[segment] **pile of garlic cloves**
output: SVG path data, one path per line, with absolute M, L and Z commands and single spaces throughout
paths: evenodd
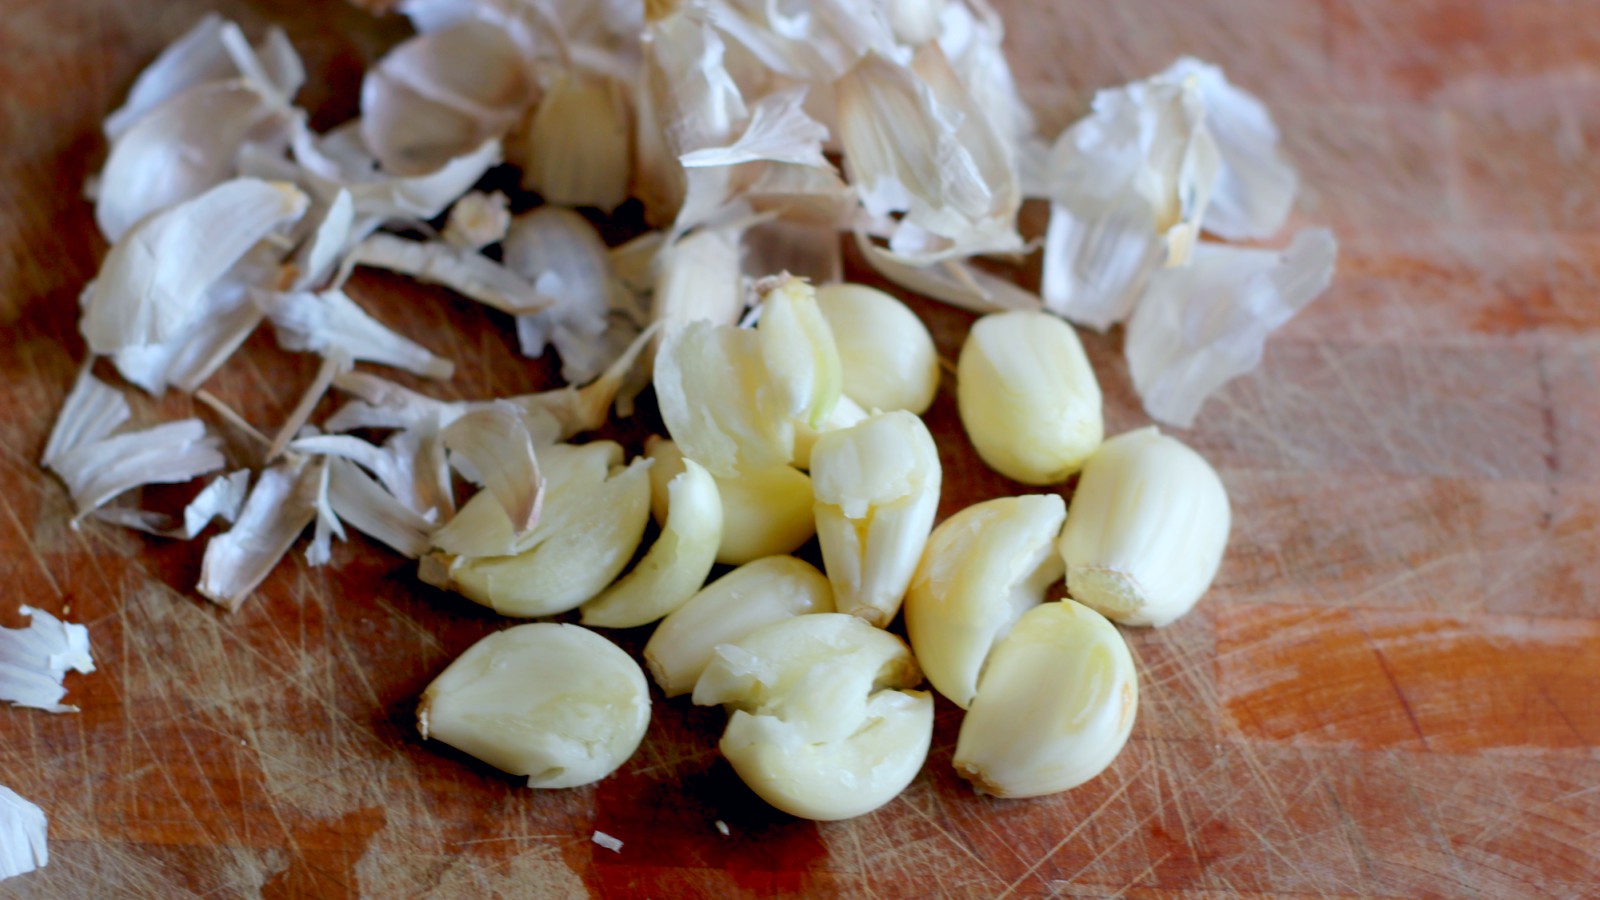
M 980 789 L 1016 797 L 1067 789 L 1108 766 L 1131 730 L 1137 693 L 1131 652 L 1108 620 L 1163 625 L 1190 608 L 1214 575 L 1228 531 L 1227 499 L 1205 461 L 1153 429 L 1103 441 L 1099 390 L 1071 325 L 1125 325 L 1131 377 L 1153 419 L 1186 428 L 1211 392 L 1258 363 L 1264 339 L 1329 284 L 1337 248 L 1326 230 L 1302 231 L 1281 251 L 1221 243 L 1270 240 L 1286 222 L 1297 182 L 1266 109 L 1208 64 L 1186 58 L 1149 79 L 1099 93 L 1088 115 L 1051 142 L 1039 133 L 1002 53 L 1002 23 L 985 0 L 834 0 L 790 5 L 739 0 L 402 0 L 415 32 L 366 73 L 358 118 L 319 134 L 294 100 L 307 72 L 280 30 L 252 42 L 235 24 L 210 15 L 153 61 L 105 125 L 111 153 L 91 192 L 109 253 L 82 300 L 81 331 L 91 355 L 59 416 L 43 461 L 69 487 L 76 515 L 192 540 L 219 517 L 231 526 L 207 540 L 198 592 L 236 610 L 309 528 L 308 561 L 322 565 L 350 527 L 417 561 L 421 579 L 514 617 L 579 613 L 585 626 L 623 628 L 662 622 L 644 655 L 661 689 L 731 710 L 722 750 L 756 791 L 783 810 L 823 820 L 861 814 L 890 801 L 920 769 L 931 739 L 932 703 L 921 675 L 971 714 L 955 764 Z M 568 625 L 504 631 L 464 654 L 425 696 L 421 729 L 545 787 L 586 783 L 615 771 L 638 744 L 650 704 L 638 664 L 594 649 L 594 632 Z M 433 283 L 506 316 L 506 337 L 530 357 L 555 348 L 567 386 L 533 394 L 457 402 L 405 388 L 373 366 L 446 382 L 458 363 L 390 329 L 343 289 L 358 265 Z M 1070 517 L 1055 494 L 979 505 L 934 528 L 943 475 L 934 438 L 920 418 L 938 390 L 939 368 L 926 327 L 892 296 L 841 282 L 844 239 L 887 281 L 984 315 L 959 363 L 963 423 L 987 463 L 1021 483 L 1049 485 L 1084 470 Z M 203 387 L 255 330 L 270 323 L 283 349 L 320 355 L 321 367 L 286 421 L 254 427 Z M 130 430 L 127 399 L 90 371 L 99 356 L 146 393 L 190 392 L 251 445 L 235 450 L 253 465 L 213 477 L 176 522 L 138 506 L 138 488 L 223 472 L 223 438 L 198 418 Z M 1112 517 L 1129 483 L 1159 478 L 1170 459 L 1199 473 L 1178 489 L 1192 516 L 1147 527 L 1185 554 L 1186 580 L 1154 572 L 1130 536 L 1091 535 L 1064 522 Z M 491 660 L 541 679 L 589 679 L 614 699 L 581 712 L 529 705 L 489 669 Z M 636 458 L 612 441 L 574 442 L 651 388 L 669 434 Z M 1073 734 L 1039 721 L 1012 747 L 993 746 L 1027 684 L 1067 678 L 1053 711 Z M 609 247 L 589 219 L 634 201 L 653 230 Z M 1040 296 L 975 263 L 1012 262 L 1038 249 L 1045 258 Z M 513 166 L 541 206 L 476 188 L 499 165 Z M 1026 198 L 1051 205 L 1041 250 L 1016 228 Z M 1014 381 L 1031 376 L 1060 380 L 1065 394 L 1016 394 Z M 826 574 L 789 555 L 816 536 Z M 322 422 L 310 416 L 330 390 L 348 399 Z M 885 632 L 905 601 L 910 645 Z M 968 559 L 987 582 L 968 584 L 947 559 Z M 560 666 L 524 661 L 527 646 L 569 661 Z M 485 716 L 515 719 L 491 734 L 470 727 Z M 1043 602 L 1064 573 L 1072 600 Z

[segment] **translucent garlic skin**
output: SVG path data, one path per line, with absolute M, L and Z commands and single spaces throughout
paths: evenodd
M 817 302 L 833 334 L 843 370 L 843 393 L 866 410 L 906 410 L 920 415 L 930 407 L 939 387 L 939 371 L 935 346 L 926 326 L 907 306 L 887 293 L 858 284 L 831 284 L 816 289 Z
M 1061 580 L 1064 569 L 1056 544 L 1067 510 L 1058 494 L 998 498 L 970 506 L 942 522 L 930 537 L 904 603 L 906 630 L 916 657 L 934 687 L 961 708 L 969 707 L 978 689 L 979 675 L 992 648 L 1024 613 L 1042 602 L 1048 589 Z
M 1067 568 L 1068 592 L 1073 598 L 1123 625 L 1166 626 L 1192 609 L 1210 585 L 1220 565 L 1230 531 L 1231 513 L 1226 491 L 1216 472 L 1203 457 L 1176 439 L 1149 427 L 1120 435 L 1106 442 L 1087 462 L 1072 500 L 1059 548 Z
M 747 785 L 770 804 L 793 815 L 820 820 L 838 820 L 867 813 L 889 802 L 909 784 L 923 764 L 931 743 L 934 704 L 928 692 L 906 690 L 922 679 L 910 649 L 898 638 L 851 615 L 820 613 L 789 617 L 755 630 L 735 642 L 720 645 L 695 686 L 693 701 L 699 705 L 725 704 L 733 713 L 719 748 Z
M 1032 310 L 1000 313 L 983 317 L 973 325 L 958 359 L 958 408 L 964 428 L 981 458 L 1000 474 L 1026 484 L 1043 485 L 1058 483 L 1077 471 L 1104 438 L 1101 390 L 1079 339 L 1070 325 L 1056 316 Z
M 1080 604 L 1067 600 L 1042 604 L 1023 615 L 992 652 L 979 684 L 977 694 L 963 721 L 953 760 L 956 771 L 980 792 L 1002 797 L 1032 797 L 1069 790 L 1100 774 L 1120 752 L 1130 733 L 1137 713 L 1137 675 L 1132 656 L 1121 634 L 1106 618 Z
M 638 748 L 650 719 L 650 699 L 643 672 L 627 653 L 600 635 L 575 625 L 533 622 L 489 635 L 462 654 L 424 691 L 417 715 L 422 737 L 438 739 L 512 774 L 527 776 L 530 788 L 576 787 L 600 780 L 620 767 Z
M 942 468 L 933 438 L 920 418 L 903 410 L 873 415 L 857 425 L 821 435 L 812 452 L 812 478 L 818 538 L 838 609 L 883 627 L 895 618 L 931 531 L 941 490 Z

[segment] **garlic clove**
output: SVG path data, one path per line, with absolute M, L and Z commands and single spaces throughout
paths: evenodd
M 744 782 L 767 803 L 794 816 L 822 821 L 843 820 L 868 813 L 890 802 L 906 788 L 921 769 L 931 745 L 934 706 L 931 694 L 920 691 L 881 691 L 868 700 L 864 720 L 857 730 L 843 740 L 818 742 L 792 724 L 779 719 L 735 711 L 718 747 Z
M 877 689 L 911 687 L 921 682 L 921 673 L 907 645 L 896 636 L 871 626 L 857 617 L 836 613 L 817 613 L 784 618 L 759 628 L 733 642 L 718 645 L 693 690 L 695 705 L 723 705 L 729 709 L 774 716 L 804 727 L 807 738 L 816 741 L 843 739 L 853 733 L 863 720 L 868 697 Z
M 558 74 L 547 87 L 520 140 L 508 147 L 508 161 L 523 167 L 522 187 L 540 193 L 547 202 L 564 206 L 590 206 L 609 213 L 627 199 L 630 175 L 632 115 L 623 86 L 609 77 L 574 69 Z
M 817 303 L 832 333 L 841 362 L 844 394 L 865 409 L 884 411 L 902 409 L 921 415 L 931 405 L 939 386 L 939 369 L 936 351 L 928 329 L 906 305 L 884 292 L 863 285 L 833 284 L 816 289 Z
M 828 416 L 815 428 L 804 422 L 796 423 L 794 445 L 793 464 L 797 469 L 810 470 L 811 457 L 817 440 L 822 434 L 853 426 L 868 418 L 868 412 L 848 396 L 841 394 Z
M 792 553 L 815 535 L 815 523 L 810 477 L 788 465 L 749 470 L 727 478 L 714 478 L 720 500 L 722 529 L 715 562 L 730 565 L 740 565 L 762 557 Z M 674 442 L 653 436 L 646 443 L 646 456 L 656 461 L 651 468 L 652 512 L 658 525 L 668 518 L 668 485 L 684 468 L 684 457 Z
M 658 620 L 685 604 L 703 585 L 715 561 L 723 530 L 722 506 L 716 482 L 702 466 L 685 459 L 685 470 L 668 482 L 668 514 L 659 536 L 633 570 L 597 597 L 585 602 L 581 608 L 583 625 L 628 629 Z
M 1060 482 L 1079 469 L 1103 438 L 1102 399 L 1100 389 L 1078 337 L 1070 325 L 1055 316 L 1040 311 L 1015 311 L 984 316 L 973 325 L 958 359 L 958 406 L 963 426 L 982 459 L 1002 475 L 1027 484 L 1044 485 Z
M 638 546 L 649 517 L 649 461 L 640 459 L 624 468 L 616 465 L 621 449 L 607 441 L 578 446 L 554 445 L 540 449 L 541 470 L 547 482 L 538 524 L 524 535 L 515 535 L 501 505 L 488 493 L 480 491 L 434 539 L 441 552 L 430 558 L 420 571 L 426 581 L 450 589 L 506 615 L 532 617 L 566 612 L 598 594 L 621 573 Z
M 925 759 L 931 741 L 933 706 L 930 694 L 905 690 L 922 680 L 914 659 L 903 641 L 853 616 L 820 612 L 785 618 L 756 629 L 733 643 L 720 644 L 693 689 L 696 705 L 725 704 L 733 714 L 719 747 L 749 787 L 773 805 L 792 814 L 824 820 L 845 818 L 868 812 L 893 799 L 911 781 Z
M 1114 437 L 1090 457 L 1073 497 L 1059 546 L 1067 569 L 1067 591 L 1075 599 L 1121 624 L 1163 626 L 1190 611 L 1209 586 L 1220 564 L 1230 529 L 1230 508 L 1226 491 L 1216 472 L 1204 458 L 1178 440 L 1149 427 Z
M 424 739 L 438 739 L 507 772 L 527 777 L 529 788 L 561 788 L 587 785 L 608 776 L 628 760 L 642 741 L 650 716 L 650 699 L 643 673 L 629 655 L 604 637 L 574 624 L 536 623 L 516 626 L 487 636 L 458 657 L 424 691 L 418 710 L 418 728 Z
M 960 707 L 967 708 L 978 691 L 980 673 L 992 648 L 1027 610 L 1042 603 L 1047 589 L 1062 578 L 1064 567 L 1056 545 L 1066 514 L 1065 502 L 1055 494 L 1000 498 L 970 506 L 942 522 L 930 537 L 904 603 L 906 631 L 918 661 L 934 687 Z
M 825 576 L 808 563 L 789 556 L 769 556 L 742 565 L 710 584 L 660 622 L 642 653 L 656 682 L 669 698 L 690 692 L 711 660 L 718 645 L 737 642 L 761 627 L 783 619 L 811 613 L 834 612 L 831 588 Z
M 961 728 L 953 760 L 957 772 L 981 792 L 1003 797 L 1033 797 L 1067 790 L 1094 778 L 1114 760 L 1129 737 L 1137 711 L 1137 675 L 1132 656 L 1119 631 L 1101 615 L 1071 600 L 1041 604 L 1023 615 L 993 651 Z
M 811 459 L 817 533 L 838 609 L 885 627 L 897 611 L 924 549 L 937 509 L 943 475 L 936 447 L 923 421 L 907 411 L 895 411 L 874 415 L 851 427 L 827 433 L 818 438 Z

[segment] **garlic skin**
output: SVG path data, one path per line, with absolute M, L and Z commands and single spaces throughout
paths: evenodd
M 715 562 L 727 565 L 740 565 L 768 556 L 791 554 L 815 535 L 811 481 L 807 475 L 787 465 L 754 469 L 728 478 L 714 478 L 720 502 L 721 532 Z M 658 525 L 667 521 L 669 513 L 669 484 L 686 469 L 683 454 L 674 442 L 653 436 L 646 441 L 645 455 L 654 461 L 650 471 L 652 513 Z
M 673 478 L 668 485 L 668 516 L 656 541 L 635 568 L 604 592 L 581 605 L 583 625 L 630 629 L 660 619 L 686 603 L 703 585 L 714 563 L 723 530 L 722 506 L 716 482 L 702 466 L 685 459 L 685 471 Z
M 1109 766 L 1124 746 L 1135 720 L 1138 699 L 1137 672 L 1125 640 L 1108 620 L 1081 604 L 1068 600 L 1042 604 L 1022 616 L 991 654 L 974 699 L 962 723 L 953 761 L 957 772 L 980 792 L 1002 797 L 1032 797 L 1064 791 L 1088 781 Z
M 527 777 L 529 788 L 566 788 L 594 783 L 615 771 L 637 750 L 650 719 L 650 698 L 642 670 L 624 650 L 592 631 L 570 624 L 534 623 L 517 626 L 486 636 L 450 664 L 424 691 L 417 713 L 421 736 L 440 740 L 509 773 Z
M 433 536 L 439 552 L 425 559 L 419 573 L 425 581 L 457 592 L 504 615 L 530 617 L 565 613 L 600 593 L 624 568 L 640 542 L 649 517 L 648 460 L 637 460 L 623 469 L 621 447 L 611 442 L 598 441 L 583 445 L 554 445 L 540 449 L 540 467 L 547 484 L 537 526 L 523 535 L 516 535 L 500 503 L 486 491 L 474 496 L 448 524 Z
M 622 86 L 611 78 L 572 70 L 558 74 L 548 87 L 527 125 L 524 139 L 508 148 L 508 161 L 523 167 L 522 187 L 541 193 L 547 202 L 567 206 L 592 206 L 608 214 L 627 199 L 631 166 L 631 137 L 632 115 Z
M 856 284 L 831 284 L 816 289 L 817 302 L 831 330 L 840 358 L 843 376 L 843 393 L 866 410 L 906 410 L 920 415 L 931 406 L 939 386 L 939 370 L 935 346 L 926 326 L 905 304 L 878 289 Z
M 922 419 L 904 410 L 874 415 L 854 426 L 824 434 L 817 440 L 811 459 L 817 530 L 826 569 L 833 585 L 838 608 L 882 628 L 896 615 L 922 553 L 936 514 L 941 487 L 942 469 L 933 439 Z
M 1215 470 L 1198 453 L 1152 426 L 1120 435 L 1106 442 L 1090 459 L 1077 486 L 1059 547 L 1067 569 L 1067 590 L 1073 598 L 1123 625 L 1165 626 L 1191 610 L 1216 575 L 1227 541 L 1231 515 L 1227 493 Z
M 982 460 L 1002 475 L 1028 485 L 1056 484 L 1077 471 L 1100 443 L 1104 432 L 1101 391 L 1082 345 L 1069 323 L 1040 311 L 1014 311 L 984 316 L 973 325 L 958 359 L 958 407 L 963 426 Z
M 1055 494 L 999 498 L 970 506 L 942 522 L 931 535 L 904 602 L 906 630 L 916 657 L 934 687 L 958 706 L 967 709 L 978 691 L 980 673 L 991 649 L 1026 611 L 1040 604 L 1050 586 L 1062 578 L 1064 567 L 1056 545 L 1067 510 L 1064 501 Z
M 794 616 L 834 611 L 832 590 L 825 576 L 810 564 L 792 556 L 771 556 L 746 563 L 706 586 L 685 604 L 662 619 L 642 652 L 653 678 L 668 698 L 690 692 L 713 657 L 717 645 L 736 642 L 765 625 Z
M 724 704 L 733 712 L 719 748 L 747 785 L 770 804 L 793 815 L 820 820 L 837 820 L 868 813 L 895 798 L 919 772 L 932 740 L 933 705 L 930 693 L 905 690 L 922 680 L 910 650 L 898 638 L 850 615 L 819 613 L 786 618 L 753 631 L 736 642 L 719 645 L 694 689 L 696 705 Z

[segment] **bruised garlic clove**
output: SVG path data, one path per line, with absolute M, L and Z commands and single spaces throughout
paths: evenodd
M 1190 611 L 1211 583 L 1219 567 L 1229 534 L 1231 514 L 1226 491 L 1216 472 L 1204 458 L 1178 440 L 1149 427 L 1120 435 L 1106 442 L 1088 461 L 1074 495 L 1059 546 L 1067 568 L 1068 592 L 1073 598 L 1122 624 L 1163 626 Z
M 546 487 L 537 526 L 517 536 L 500 503 L 488 492 L 479 492 L 433 539 L 440 551 L 426 558 L 419 574 L 429 583 L 458 592 L 505 615 L 532 617 L 567 612 L 599 593 L 622 571 L 638 546 L 649 517 L 648 460 L 637 460 L 622 469 L 620 446 L 600 441 L 578 446 L 559 444 L 541 448 L 539 460 Z
M 794 445 L 793 464 L 796 468 L 809 470 L 811 455 L 817 440 L 822 434 L 856 425 L 868 417 L 868 413 L 847 395 L 841 394 L 833 409 L 820 425 L 813 427 L 804 422 L 796 424 Z
M 982 317 L 973 325 L 958 360 L 958 406 L 963 426 L 982 459 L 1000 474 L 1026 484 L 1042 485 L 1060 482 L 1079 469 L 1103 438 L 1102 395 L 1082 346 L 1071 326 L 1057 317 L 1039 311 L 1014 311 Z
M 693 690 L 697 705 L 725 704 L 733 713 L 719 748 L 749 787 L 773 806 L 794 815 L 823 820 L 847 818 L 874 810 L 900 793 L 920 769 L 931 743 L 933 704 L 929 693 L 903 690 L 922 680 L 908 647 L 896 637 L 849 615 L 818 613 L 787 618 L 759 628 L 735 642 L 719 645 Z
M 921 415 L 932 403 L 939 385 L 939 369 L 935 347 L 926 326 L 903 302 L 877 289 L 855 284 L 831 284 L 816 289 L 817 302 L 829 326 L 838 349 L 843 376 L 843 393 L 865 409 L 887 411 L 901 408 Z
M 1001 797 L 1031 797 L 1068 790 L 1098 775 L 1115 759 L 1130 734 L 1137 710 L 1137 676 L 1131 653 L 1117 629 L 1101 615 L 1082 605 L 1069 600 L 1042 604 L 1023 615 L 993 651 L 960 732 L 953 760 L 957 772 L 979 791 Z
M 1001 498 L 970 506 L 947 519 L 932 533 L 905 600 L 905 625 L 913 650 L 933 686 L 958 706 L 967 709 L 978 690 L 980 672 L 993 646 L 1027 610 L 1040 604 L 1050 586 L 1061 579 L 1064 570 L 1056 544 L 1067 511 L 1060 496 L 1049 494 Z
M 668 697 L 689 693 L 710 661 L 717 645 L 738 641 L 762 626 L 794 616 L 834 611 L 832 592 L 826 577 L 810 564 L 789 556 L 769 556 L 740 566 L 709 585 L 661 621 L 642 652 L 654 680 Z
M 922 420 L 905 410 L 874 415 L 857 425 L 822 435 L 817 441 L 811 459 L 817 530 L 826 569 L 834 588 L 837 608 L 885 627 L 897 612 L 929 536 L 940 495 L 942 471 L 935 443 Z
M 881 691 L 868 701 L 862 725 L 845 740 L 813 742 L 804 731 L 781 719 L 735 711 L 718 746 L 720 751 L 748 786 L 767 803 L 791 815 L 821 821 L 835 821 L 862 815 L 881 807 L 900 794 L 922 768 L 931 744 L 934 704 L 930 693 L 923 691 Z
M 685 471 L 673 478 L 667 488 L 669 496 L 668 515 L 658 538 L 635 568 L 606 591 L 581 606 L 583 625 L 619 628 L 631 628 L 657 620 L 683 605 L 703 586 L 716 557 L 723 529 L 722 507 L 716 483 L 704 468 L 686 459 Z
M 424 739 L 435 738 L 507 772 L 528 777 L 529 788 L 562 788 L 586 785 L 606 777 L 623 764 L 638 748 L 650 719 L 650 699 L 643 673 L 629 655 L 604 637 L 574 624 L 536 623 L 516 626 L 487 636 L 464 652 L 424 691 L 418 711 L 418 728 Z
M 728 478 L 715 478 L 721 509 L 721 540 L 716 553 L 716 563 L 739 565 L 764 557 L 791 553 L 806 543 L 815 533 L 811 480 L 806 474 L 788 466 L 774 466 L 745 472 Z M 655 461 L 650 470 L 653 515 L 658 524 L 666 522 L 668 515 L 668 486 L 677 475 L 684 471 L 684 457 L 674 442 L 653 436 L 646 442 L 646 456 Z

